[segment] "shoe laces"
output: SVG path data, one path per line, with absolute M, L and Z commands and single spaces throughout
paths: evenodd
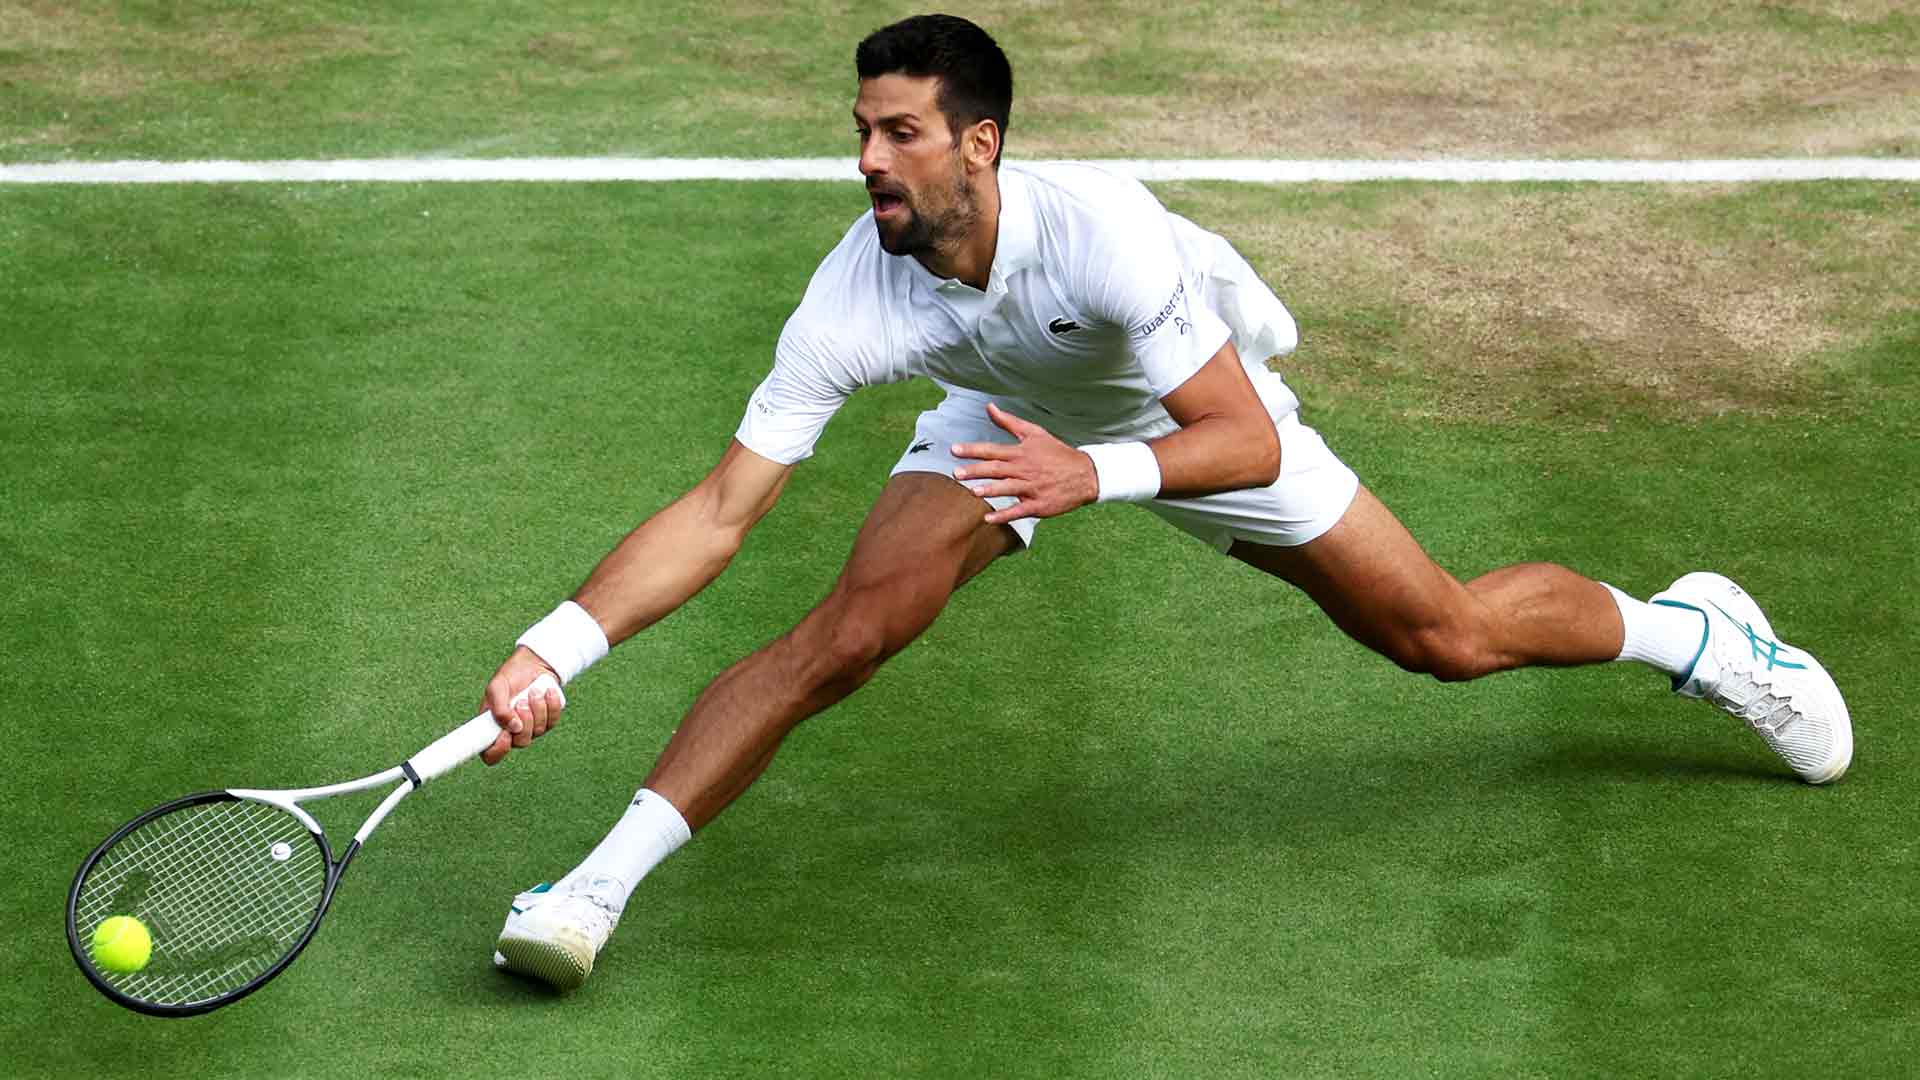
M 597 928 L 609 933 L 622 914 L 622 907 L 609 897 L 623 888 L 622 884 L 611 876 L 595 876 L 567 883 L 562 894 L 568 898 L 587 901 L 581 912 L 587 917 L 605 924 Z

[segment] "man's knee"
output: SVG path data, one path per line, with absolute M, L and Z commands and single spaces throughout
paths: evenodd
M 917 636 L 918 627 L 903 630 L 901 613 L 890 609 L 888 597 L 880 590 L 838 589 L 796 630 L 796 643 L 802 647 L 811 681 L 820 686 L 835 686 L 846 693 L 867 682 L 883 663 Z
M 1499 670 L 1505 667 L 1490 647 L 1486 637 L 1467 625 L 1446 624 L 1419 627 L 1396 634 L 1383 652 L 1400 667 L 1411 672 L 1430 675 L 1442 682 L 1468 681 Z
M 829 680 L 854 687 L 865 683 L 897 648 L 891 648 L 881 624 L 870 617 L 857 613 L 849 613 L 835 620 L 826 636 L 822 662 Z

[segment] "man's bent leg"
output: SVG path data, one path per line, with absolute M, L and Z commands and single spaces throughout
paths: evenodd
M 676 806 L 691 829 L 701 828 L 750 785 L 771 760 L 782 739 L 800 721 L 831 706 L 862 685 L 882 664 L 930 625 L 957 588 L 1020 542 L 1009 527 L 982 524 L 982 502 L 950 478 L 929 473 L 902 473 L 888 482 L 861 530 L 846 565 L 829 595 L 788 633 L 732 666 L 707 686 L 659 758 L 644 785 Z
M 1573 665 L 1618 659 L 1624 636 L 1622 612 L 1607 587 L 1555 564 L 1533 563 L 1506 567 L 1463 584 L 1432 561 L 1400 521 L 1363 486 L 1339 523 L 1321 537 L 1295 548 L 1236 542 L 1228 553 L 1301 588 L 1350 636 L 1406 668 L 1453 682 L 1527 665 Z

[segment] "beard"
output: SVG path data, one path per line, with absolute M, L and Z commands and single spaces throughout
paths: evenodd
M 936 222 L 919 212 L 906 197 L 901 196 L 906 212 L 903 218 L 888 222 L 876 222 L 880 247 L 891 256 L 910 256 L 933 250 Z
M 887 192 L 899 198 L 905 211 L 901 218 L 890 222 L 875 221 L 882 250 L 893 256 L 914 256 L 935 251 L 965 235 L 979 219 L 977 200 L 957 165 L 950 185 L 937 205 L 930 205 L 923 210 L 914 194 L 904 190 Z

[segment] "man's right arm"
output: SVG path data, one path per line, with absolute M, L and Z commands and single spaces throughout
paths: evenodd
M 611 647 L 668 615 L 714 580 L 728 565 L 750 531 L 774 505 L 793 466 L 780 464 L 753 452 L 734 439 L 715 468 L 690 491 L 637 526 L 595 569 L 573 598 L 598 621 Z
M 753 527 L 774 505 L 793 466 L 779 463 L 751 451 L 735 439 L 712 471 L 688 492 L 641 523 L 599 563 L 572 599 L 598 626 L 610 648 L 669 614 L 715 579 L 730 562 Z M 522 748 L 552 725 L 561 708 L 557 693 L 511 707 L 512 696 L 554 665 L 522 644 L 503 663 L 487 686 L 486 705 L 503 724 L 502 736 L 481 758 L 490 765 L 498 761 L 512 748 Z

